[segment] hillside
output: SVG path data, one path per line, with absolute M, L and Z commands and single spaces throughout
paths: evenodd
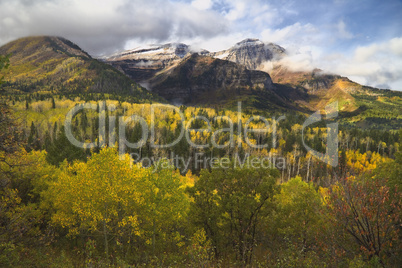
M 234 62 L 242 65 L 251 70 L 266 70 L 266 64 L 272 61 L 280 59 L 286 55 L 285 49 L 276 44 L 270 43 L 265 43 L 257 39 L 253 39 L 249 38 L 237 43 L 232 47 L 226 50 L 221 51 L 217 52 L 212 52 L 208 54 L 213 57 Z
M 277 88 L 292 90 L 293 92 L 303 92 L 310 97 L 301 99 L 292 98 L 300 106 L 313 111 L 324 108 L 327 104 L 334 101 L 338 101 L 341 114 L 345 116 L 352 122 L 365 121 L 360 123 L 360 125 L 373 127 L 382 121 L 378 119 L 385 117 L 387 122 L 392 122 L 392 126 L 402 126 L 402 102 L 402 93 L 398 91 L 382 90 L 361 85 L 352 81 L 345 77 L 327 72 L 317 69 L 309 71 L 292 71 L 289 67 L 282 64 L 280 60 L 287 56 L 287 51 L 283 48 L 275 44 L 269 43 L 265 43 L 257 39 L 246 39 L 225 50 L 210 54 L 213 56 L 222 59 L 228 60 L 244 66 L 251 70 L 258 70 L 268 72 Z
M 184 44 L 178 43 L 168 43 L 170 44 L 158 45 L 150 45 L 146 47 L 140 47 L 114 54 L 103 59 L 114 67 L 133 79 L 134 81 L 141 82 L 145 81 L 151 78 L 158 72 L 168 68 L 178 63 L 186 56 L 191 55 L 190 47 Z
M 270 76 L 266 73 L 259 71 L 250 70 L 240 65 L 231 62 L 197 54 L 193 54 L 184 59 L 177 65 L 159 73 L 149 80 L 149 85 L 152 90 L 172 103 L 199 106 L 205 106 L 236 107 L 238 101 L 242 101 L 244 107 L 262 109 L 274 109 L 287 110 L 296 109 L 292 103 L 287 99 L 285 95 L 277 93 L 277 89 L 273 84 Z
M 129 95 L 135 97 L 139 101 L 147 99 L 161 100 L 159 98 L 138 85 L 120 72 L 108 65 L 92 58 L 89 54 L 82 50 L 75 44 L 70 41 L 60 37 L 44 36 L 37 37 L 29 37 L 16 40 L 0 47 L 0 55 L 10 55 L 10 66 L 5 75 L 7 82 L 3 86 L 3 90 L 9 93 L 19 93 L 24 94 L 38 92 L 68 94 L 97 93 L 120 94 Z
M 213 52 L 202 50 L 197 53 L 188 45 L 177 43 L 134 48 L 99 60 L 94 59 L 74 43 L 59 37 L 42 36 L 24 38 L 8 43 L 0 48 L 0 55 L 11 54 L 10 67 L 5 74 L 7 78 L 2 90 L 7 94 L 29 94 L 39 92 L 50 94 L 67 94 L 104 93 L 119 96 L 130 96 L 130 101 L 138 102 L 151 101 L 164 102 L 164 98 L 174 104 L 228 108 L 235 108 L 238 101 L 243 102 L 243 106 L 263 112 L 277 112 L 298 111 L 306 115 L 323 108 L 330 102 L 338 101 L 342 124 L 349 126 L 357 125 L 364 128 L 376 128 L 397 129 L 402 126 L 402 93 L 397 91 L 384 90 L 363 86 L 346 78 L 317 69 L 310 71 L 291 71 L 288 67 L 281 65 L 279 59 L 287 56 L 287 51 L 278 45 L 262 42 L 257 39 L 246 39 L 223 51 Z M 149 91 L 141 87 L 138 83 L 147 87 Z M 267 70 L 266 65 L 274 67 Z

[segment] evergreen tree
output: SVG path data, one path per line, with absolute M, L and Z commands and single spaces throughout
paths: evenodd
M 74 162 L 72 161 L 77 160 L 86 161 L 86 155 L 85 149 L 76 147 L 69 141 L 65 133 L 64 125 L 62 126 L 55 139 L 48 149 L 47 160 L 50 163 L 54 165 L 58 165 L 66 159 L 69 162 Z

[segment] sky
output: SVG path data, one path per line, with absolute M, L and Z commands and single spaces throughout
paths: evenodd
M 286 62 L 296 70 L 308 70 L 314 68 L 319 68 L 325 71 L 342 75 L 362 84 L 376 87 L 402 90 L 402 0 L 225 0 L 40 0 L 0 0 L 0 45 L 21 37 L 35 35 L 52 35 L 61 36 L 71 40 L 94 57 L 104 56 L 122 50 L 153 43 L 183 42 L 197 48 L 202 48 L 212 51 L 223 50 L 246 38 L 257 38 L 265 42 L 273 42 L 285 48 L 288 53 Z

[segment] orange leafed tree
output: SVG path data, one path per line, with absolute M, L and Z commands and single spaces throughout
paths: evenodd
M 389 259 L 390 256 L 397 257 L 400 252 L 399 235 L 401 227 L 401 194 L 397 188 L 391 188 L 386 184 L 386 180 L 376 179 L 357 179 L 352 177 L 346 179 L 330 188 L 328 203 L 329 210 L 338 226 L 356 242 L 351 245 L 354 250 L 370 259 L 376 256 L 382 264 L 384 259 Z M 346 248 L 349 246 L 344 244 L 341 248 Z

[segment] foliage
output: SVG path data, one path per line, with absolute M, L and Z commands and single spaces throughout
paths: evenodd
M 151 168 L 144 168 L 133 164 L 127 154 L 121 159 L 114 148 L 104 148 L 98 153 L 94 153 L 86 163 L 78 162 L 71 164 L 64 162 L 61 166 L 61 173 L 57 181 L 50 183 L 48 190 L 44 193 L 44 197 L 53 204 L 55 212 L 52 217 L 52 223 L 67 229 L 71 237 L 84 234 L 90 237 L 102 237 L 103 249 L 108 258 L 112 251 L 125 256 L 130 253 L 138 246 L 150 245 L 152 254 L 167 250 L 166 241 L 172 240 L 173 247 L 180 243 L 181 235 L 178 228 L 185 217 L 188 204 L 187 198 L 184 194 L 184 182 L 182 177 L 169 166 L 156 171 Z
M 130 168 L 130 162 L 128 158 L 124 161 L 120 161 L 114 149 L 103 149 L 99 154 L 95 154 L 89 159 L 87 163 L 76 162 L 71 165 L 66 162 L 61 167 L 62 171 L 57 181 L 50 184 L 45 196 L 52 202 L 56 212 L 52 217 L 52 222 L 68 229 L 70 235 L 74 236 L 87 231 L 96 234 L 101 234 L 104 239 L 104 250 L 107 257 L 109 253 L 109 241 L 112 233 L 113 240 L 138 235 L 138 224 L 137 217 L 134 206 L 138 197 L 135 192 L 134 184 L 138 178 L 139 174 Z
M 187 178 L 180 175 L 169 162 L 162 160 L 150 168 L 139 168 L 138 172 L 142 172 L 141 178 L 136 181 L 136 190 L 139 195 L 138 207 L 139 221 L 141 228 L 141 240 L 143 240 L 145 245 L 149 245 L 153 255 L 160 254 L 165 251 L 184 246 L 182 233 L 189 206 L 189 200 L 184 191 Z
M 229 253 L 235 253 L 236 259 L 242 263 L 250 263 L 252 258 L 254 246 L 257 238 L 256 234 L 261 226 L 261 218 L 269 213 L 274 192 L 276 188 L 275 184 L 278 174 L 276 170 L 254 169 L 246 166 L 240 167 L 236 167 L 232 166 L 228 168 L 219 167 L 210 171 L 206 170 L 201 171 L 200 179 L 196 182 L 194 186 L 188 190 L 193 201 L 191 209 L 191 217 L 195 224 L 205 229 L 208 237 L 212 243 L 215 251 L 215 255 L 218 259 L 222 255 Z
M 184 138 L 172 148 L 152 148 L 149 136 L 141 149 L 127 149 L 127 153 L 137 153 L 151 162 L 148 169 L 125 156 L 120 159 L 115 148 L 96 148 L 91 151 L 75 147 L 67 140 L 63 127 L 66 113 L 76 105 L 85 103 L 113 105 L 117 109 L 105 110 L 107 136 L 109 132 L 109 118 L 138 114 L 150 125 L 151 101 L 161 101 L 128 80 L 121 74 L 99 62 L 64 50 L 62 45 L 54 43 L 50 46 L 60 54 L 53 60 L 44 54 L 40 61 L 25 59 L 19 64 L 10 67 L 14 76 L 3 84 L 8 92 L 2 92 L 0 110 L 0 266 L 80 267 L 84 265 L 94 267 L 169 266 L 228 267 L 249 265 L 253 267 L 314 267 L 337 266 L 362 267 L 397 266 L 400 261 L 400 184 L 402 161 L 401 135 L 394 131 L 364 129 L 368 127 L 380 128 L 386 121 L 390 128 L 398 129 L 400 94 L 381 90 L 375 94 L 354 96 L 358 111 L 340 112 L 339 151 L 339 167 L 333 167 L 323 164 L 304 149 L 301 132 L 305 116 L 295 112 L 286 112 L 286 120 L 276 122 L 280 112 L 267 110 L 271 96 L 255 91 L 253 97 L 243 96 L 254 108 L 245 107 L 240 117 L 236 112 L 237 97 L 227 104 L 231 109 L 180 106 L 185 122 L 176 111 L 155 110 L 155 143 L 167 144 L 178 138 L 182 126 L 189 131 L 189 138 L 194 143 L 206 146 L 202 149 L 192 148 Z M 98 142 L 100 110 L 88 110 L 77 113 L 72 122 L 72 134 L 80 141 Z M 327 130 L 324 121 L 305 129 L 303 139 L 311 147 L 318 151 L 325 152 Z M 257 113 L 265 117 L 270 125 L 265 132 L 251 132 L 246 135 L 252 144 L 269 144 L 265 149 L 252 148 L 239 133 L 244 130 L 245 123 Z M 241 167 L 236 158 L 251 160 L 272 155 L 285 158 L 283 165 L 271 165 L 272 169 Z M 198 165 L 193 161 L 197 155 L 221 158 L 231 164 L 229 169 Z M 222 145 L 231 141 L 230 133 L 224 131 L 214 136 L 213 132 L 231 125 L 218 116 L 229 118 L 233 121 L 233 139 L 237 145 L 215 148 L 210 138 Z M 142 125 L 128 124 L 125 135 L 131 143 L 141 139 Z M 188 165 L 161 157 L 173 154 L 190 161 Z M 265 128 L 265 123 L 260 120 L 250 122 L 250 129 Z M 196 116 L 203 116 L 210 121 L 211 131 L 204 130 L 210 125 L 200 119 L 189 121 Z M 0 56 L 0 69 L 7 65 L 6 57 Z M 33 47 L 40 44 L 31 40 L 28 45 Z M 116 84 L 119 89 L 117 93 L 112 90 Z
M 0 75 L 3 69 L 4 70 L 8 68 L 9 66 L 9 56 L 11 55 L 8 55 L 4 56 L 0 55 Z M 0 76 L 0 87 L 1 85 L 4 81 L 4 75 L 2 76 Z
M 27 251 L 29 247 L 36 248 L 40 248 L 54 240 L 51 231 L 46 226 L 47 219 L 46 212 L 39 207 L 39 192 L 42 191 L 41 185 L 51 177 L 54 173 L 54 169 L 48 165 L 45 159 L 45 153 L 37 152 L 32 152 L 28 154 L 23 150 L 8 156 L 6 160 L 8 164 L 0 163 L 5 170 L 6 168 L 8 175 L 8 184 L 0 189 L 0 264 L 13 266 L 21 263 L 19 260 L 21 254 L 30 255 Z
M 393 262 L 397 262 L 400 255 L 400 238 L 401 194 L 397 188 L 391 188 L 387 185 L 386 180 L 380 179 L 362 179 L 350 177 L 331 187 L 328 202 L 328 207 L 335 223 L 355 242 L 352 244 L 343 244 L 342 247 L 355 253 L 364 255 L 366 259 L 370 260 L 374 257 L 378 258 L 381 264 L 385 264 L 386 260 Z
M 200 267 L 204 267 L 210 263 L 212 259 L 213 255 L 213 250 L 211 240 L 208 239 L 206 233 L 204 229 L 197 229 L 199 230 L 195 231 L 191 239 L 191 243 L 188 247 L 187 249 L 187 253 L 189 256 L 191 261 L 196 265 Z
M 402 189 L 402 182 L 401 177 L 402 179 L 402 143 L 400 143 L 399 146 L 399 151 L 395 153 L 395 159 L 390 161 L 385 162 L 379 165 L 377 169 L 375 169 L 373 173 L 374 173 L 373 176 L 377 178 L 387 178 L 388 184 L 391 188 L 396 187 L 398 187 L 398 189 Z M 402 130 L 400 130 L 399 133 L 400 138 L 402 139 Z
M 298 251 L 303 253 L 311 251 L 319 251 L 319 246 L 317 239 L 319 235 L 319 230 L 322 230 L 324 223 L 320 214 L 321 209 L 323 205 L 319 194 L 312 183 L 303 182 L 299 176 L 281 185 L 281 189 L 279 194 L 275 195 L 276 211 L 274 221 L 276 227 L 275 231 L 291 242 Z
M 17 151 L 20 146 L 19 144 L 22 140 L 20 136 L 20 129 L 12 117 L 11 112 L 7 104 L 0 100 L 0 161 L 4 162 L 6 154 L 11 154 L 16 151 Z

